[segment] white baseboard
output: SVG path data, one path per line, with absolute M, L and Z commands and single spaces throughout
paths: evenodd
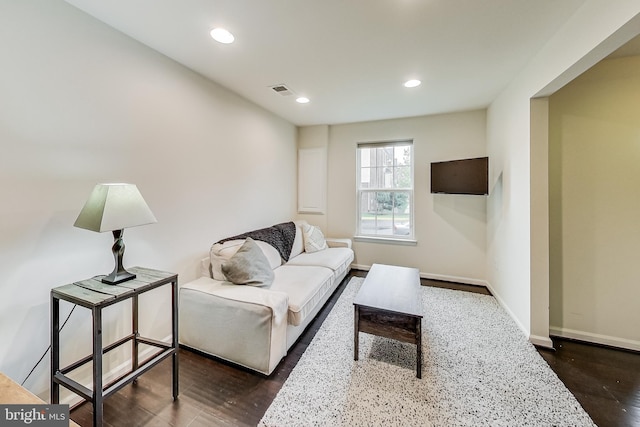
M 554 326 L 550 326 L 550 334 L 559 337 L 594 343 L 636 351 L 640 351 L 640 341 L 605 335 L 582 331 L 565 328 Z
M 464 277 L 454 276 L 436 274 L 420 272 L 420 277 L 427 279 L 458 283 L 478 286 L 489 287 L 486 281 L 478 279 Z M 352 264 L 351 268 L 365 271 L 369 271 L 371 267 L 370 265 Z
M 436 274 L 424 273 L 420 273 L 420 277 L 427 279 L 458 283 L 477 286 L 488 287 L 488 283 L 484 280 L 477 279 L 465 277 L 444 275 Z
M 532 335 L 524 326 L 504 302 L 500 296 L 493 288 L 489 282 L 486 282 L 486 286 L 501 306 L 513 320 L 524 335 L 528 337 L 528 341 L 534 345 L 551 349 L 553 349 L 553 343 L 549 336 Z
M 530 333 L 519 320 L 508 306 L 504 302 L 500 296 L 493 288 L 489 282 L 487 282 L 487 287 L 491 293 L 501 306 L 513 320 L 521 331 L 522 331 L 525 336 L 529 337 L 528 339 L 530 340 Z
M 536 335 L 529 335 L 529 341 L 536 346 L 552 349 L 554 348 L 552 340 L 548 337 Z
M 351 267 L 353 269 L 365 271 L 369 271 L 371 267 L 371 266 L 356 264 L 351 264 L 350 268 Z

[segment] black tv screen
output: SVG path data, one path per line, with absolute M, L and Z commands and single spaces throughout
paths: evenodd
M 488 157 L 476 158 L 431 163 L 431 193 L 459 194 L 482 195 L 488 195 Z

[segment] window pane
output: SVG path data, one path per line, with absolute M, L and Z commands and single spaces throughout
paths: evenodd
M 395 174 L 394 178 L 395 180 L 394 184 L 394 188 L 411 188 L 412 184 L 411 173 L 411 166 L 400 166 L 395 168 Z
M 360 188 L 372 188 L 371 181 L 371 168 L 366 167 L 362 167 L 360 171 Z
M 383 189 L 406 188 L 412 188 L 411 149 L 411 145 L 392 145 L 387 147 L 367 148 L 360 148 L 358 152 L 360 159 L 360 188 L 365 189 L 379 188 Z
M 392 230 L 391 213 L 389 204 L 384 201 L 389 197 L 389 193 L 373 192 L 363 192 L 361 195 L 361 201 L 360 205 L 361 209 L 360 216 L 360 233 L 366 235 L 392 235 Z
M 394 153 L 395 165 L 400 166 L 407 165 L 411 165 L 411 145 L 401 146 L 394 146 Z
M 359 233 L 365 235 L 376 235 L 376 226 L 375 221 L 377 206 L 376 208 L 375 199 L 375 193 L 367 192 L 362 192 L 360 198 L 359 226 L 360 228 Z
M 409 192 L 390 192 L 378 191 L 376 192 L 362 192 L 360 204 L 360 233 L 365 235 L 400 236 L 407 236 L 411 234 L 411 219 L 410 215 L 411 209 Z
M 391 147 L 384 147 L 378 148 L 378 166 L 383 166 L 392 167 L 393 165 L 394 153 L 394 149 L 391 145 Z
M 369 148 L 361 148 L 359 152 L 360 152 L 360 163 L 361 167 L 368 167 L 372 165 L 371 157 L 372 153 L 371 154 L 372 150 Z
M 382 170 L 380 167 L 379 167 L 372 168 L 371 188 L 377 188 L 379 187 L 382 180 L 381 181 L 381 176 Z
M 394 205 L 393 228 L 393 234 L 397 236 L 406 236 L 411 235 L 412 226 L 411 221 L 411 201 L 409 192 L 394 192 Z

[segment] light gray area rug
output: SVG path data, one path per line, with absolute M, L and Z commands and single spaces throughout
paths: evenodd
M 492 296 L 422 286 L 422 297 L 425 310 L 423 321 L 423 358 L 422 379 L 416 379 L 416 346 L 366 334 L 360 332 L 360 361 L 353 361 L 353 300 L 363 279 L 352 278 L 327 318 L 260 422 L 260 426 L 589 426 L 595 425 L 580 405 Z

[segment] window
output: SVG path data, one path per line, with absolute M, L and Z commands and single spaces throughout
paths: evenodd
M 397 142 L 368 143 L 358 144 L 357 155 L 358 181 L 357 185 L 358 209 L 358 236 L 414 240 L 413 199 L 413 146 L 412 141 L 399 141 Z

